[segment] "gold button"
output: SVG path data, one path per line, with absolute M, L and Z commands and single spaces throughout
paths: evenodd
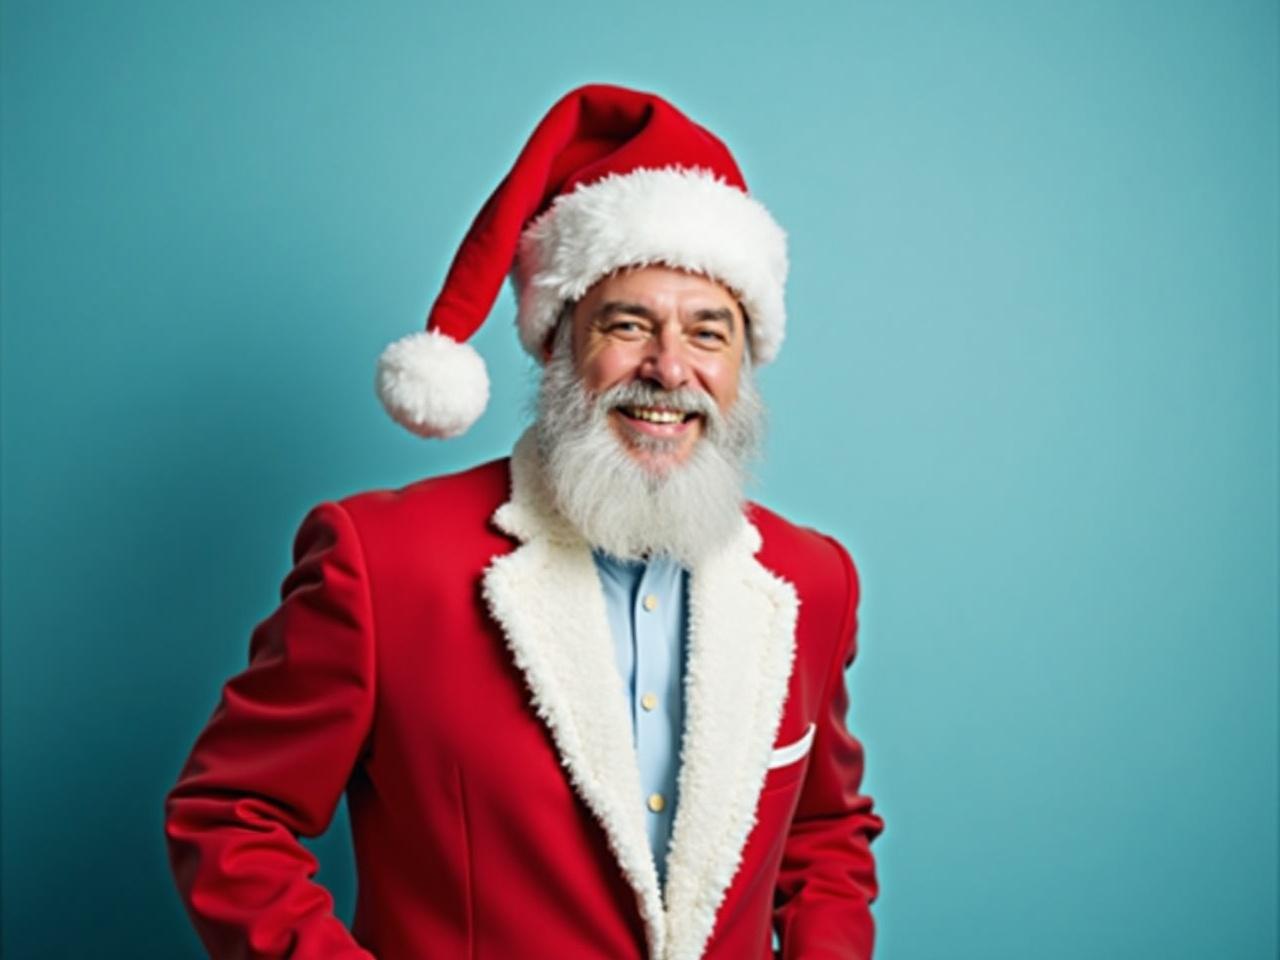
M 647 800 L 647 805 L 650 811 L 654 813 L 661 813 L 665 807 L 665 798 L 659 793 L 652 793 Z
M 643 695 L 641 699 L 641 705 L 645 711 L 651 711 L 658 705 L 658 698 L 654 693 L 648 692 Z
M 658 598 L 652 594 L 648 594 L 643 599 L 642 604 L 645 610 L 652 612 L 658 605 Z

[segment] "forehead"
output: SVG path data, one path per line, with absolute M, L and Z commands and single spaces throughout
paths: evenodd
M 660 306 L 665 304 L 676 305 L 692 304 L 713 306 L 728 305 L 736 308 L 738 298 L 727 287 L 717 281 L 702 275 L 660 265 L 625 268 L 606 276 L 591 287 L 583 298 L 583 302 L 594 303 L 623 299 Z

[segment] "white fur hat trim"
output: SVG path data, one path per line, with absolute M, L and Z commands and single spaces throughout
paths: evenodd
M 678 168 L 641 169 L 622 175 L 612 174 L 561 196 L 522 233 L 513 275 L 519 307 L 517 323 L 524 348 L 540 361 L 545 340 L 553 328 L 565 303 L 579 300 L 594 283 L 621 267 L 661 264 L 708 276 L 726 285 L 739 297 L 751 323 L 753 362 L 768 363 L 777 354 L 785 334 L 784 290 L 788 267 L 785 233 L 760 202 L 706 170 Z

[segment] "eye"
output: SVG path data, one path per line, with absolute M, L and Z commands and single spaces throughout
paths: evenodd
M 642 322 L 634 319 L 621 318 L 610 321 L 605 328 L 605 332 L 611 335 L 626 339 L 635 339 L 645 334 L 645 328 Z
M 708 345 L 724 345 L 728 343 L 728 337 L 725 331 L 719 326 L 706 326 L 695 328 L 693 334 L 693 339 L 701 344 Z

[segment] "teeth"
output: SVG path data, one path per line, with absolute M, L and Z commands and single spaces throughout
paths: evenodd
M 673 424 L 681 422 L 685 417 L 681 412 L 648 408 L 632 408 L 628 411 L 634 418 L 657 424 Z

